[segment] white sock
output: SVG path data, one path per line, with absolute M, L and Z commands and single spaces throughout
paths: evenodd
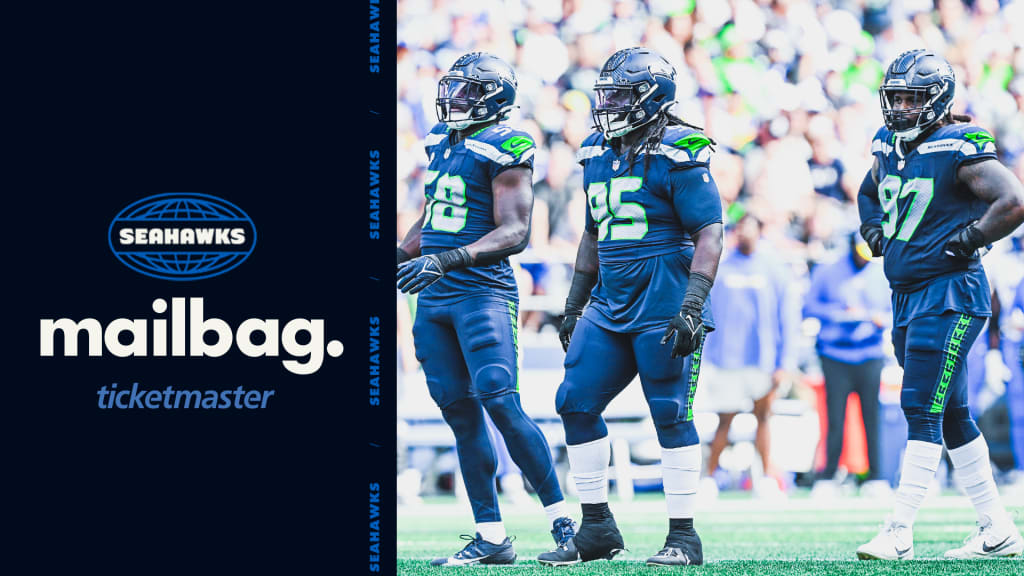
M 904 456 L 899 486 L 896 493 L 895 504 L 893 519 L 898 522 L 909 526 L 913 525 L 917 512 L 927 494 L 928 489 L 935 476 L 942 453 L 942 445 L 920 441 L 908 440 Z
M 553 523 L 556 519 L 568 516 L 565 509 L 565 502 L 563 500 L 544 507 L 544 511 L 547 517 L 549 523 Z
M 570 470 L 573 475 L 578 495 L 581 503 L 606 503 L 608 499 L 608 487 L 607 476 L 610 454 L 610 441 L 606 436 L 597 440 L 577 445 L 567 445 L 567 450 L 570 466 Z
M 502 521 L 494 522 L 476 523 L 476 530 L 484 540 L 494 544 L 500 544 L 506 539 L 506 532 Z
M 978 514 L 979 520 L 983 522 L 986 515 L 995 525 L 1002 525 L 1009 519 L 994 482 L 989 456 L 989 451 L 983 435 L 962 446 L 948 451 L 954 467 L 954 478 L 960 487 L 963 488 Z
M 662 463 L 663 483 L 669 518 L 693 518 L 696 504 L 696 495 L 700 477 L 702 452 L 701 445 L 696 445 L 673 448 L 662 448 Z

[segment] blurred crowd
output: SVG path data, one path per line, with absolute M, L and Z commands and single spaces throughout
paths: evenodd
M 531 249 L 522 261 L 572 262 L 583 225 L 584 203 L 575 151 L 591 129 L 592 84 L 606 58 L 618 49 L 644 44 L 665 56 L 677 69 L 677 114 L 704 129 L 718 144 L 712 168 L 731 223 L 748 211 L 756 211 L 765 226 L 764 234 L 786 260 L 799 267 L 826 259 L 856 225 L 855 195 L 870 161 L 870 139 L 881 123 L 877 91 L 885 66 L 899 51 L 922 46 L 939 52 L 953 64 L 958 80 L 955 112 L 968 114 L 994 135 L 1003 161 L 1024 178 L 1024 3 L 993 0 L 851 0 L 847 1 L 777 0 L 402 0 L 398 1 L 398 181 L 399 231 L 405 231 L 422 209 L 423 137 L 436 121 L 434 107 L 437 79 L 459 55 L 472 50 L 487 50 L 509 61 L 519 74 L 518 111 L 510 121 L 535 136 L 539 145 L 534 177 L 537 200 Z M 562 292 L 564 275 L 531 269 L 534 292 Z
M 518 72 L 518 108 L 509 122 L 531 134 L 538 143 L 534 175 L 535 204 L 530 248 L 515 259 L 523 302 L 524 332 L 556 329 L 584 223 L 585 197 L 574 152 L 592 129 L 593 84 L 605 60 L 616 50 L 643 44 L 665 56 L 677 69 L 677 115 L 703 129 L 718 144 L 710 166 L 722 197 L 727 234 L 726 253 L 736 249 L 736 225 L 749 213 L 759 221 L 762 241 L 804 298 L 815 266 L 838 259 L 850 251 L 850 234 L 859 227 L 855 195 L 871 162 L 870 141 L 882 122 L 877 91 L 887 64 L 901 51 L 922 47 L 938 52 L 953 65 L 958 81 L 953 113 L 967 115 L 994 135 L 1001 160 L 1024 181 L 1024 0 L 398 0 L 398 231 L 403 235 L 422 212 L 425 157 L 421 141 L 436 121 L 434 106 L 438 79 L 462 53 L 485 50 L 508 60 Z M 999 281 L 1009 289 L 1006 309 L 1024 272 L 1019 243 L 1007 241 L 998 251 L 1011 260 L 1012 272 Z M 813 355 L 813 339 L 804 320 L 802 368 Z M 415 365 L 406 331 L 399 345 L 405 369 Z M 400 306 L 400 327 L 409 308 Z

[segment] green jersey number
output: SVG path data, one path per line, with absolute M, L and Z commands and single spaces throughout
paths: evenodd
M 885 214 L 882 223 L 883 234 L 887 238 L 891 238 L 895 235 L 895 240 L 909 241 L 915 232 L 931 202 L 934 194 L 934 178 L 916 178 L 903 182 L 899 176 L 889 174 L 878 185 L 879 200 Z M 897 234 L 897 222 L 899 214 L 898 205 L 898 200 L 913 195 L 903 222 Z
M 428 186 L 436 180 L 435 190 L 433 196 L 427 194 L 427 203 L 424 216 L 423 227 L 430 225 L 434 230 L 452 233 L 457 233 L 464 228 L 468 213 L 465 181 L 461 176 L 451 176 L 446 173 L 438 177 L 439 172 L 427 170 L 425 177 L 424 185 Z
M 641 190 L 643 177 L 619 177 L 611 179 L 609 183 L 601 182 L 591 183 L 587 190 L 588 202 L 592 218 L 598 224 L 598 240 L 638 240 L 643 238 L 649 229 L 645 208 L 639 203 L 622 201 L 621 197 L 624 192 L 633 192 Z M 629 222 L 611 223 L 613 219 L 629 220 Z

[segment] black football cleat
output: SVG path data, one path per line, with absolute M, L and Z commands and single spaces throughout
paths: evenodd
M 624 542 L 610 511 L 607 515 L 597 518 L 590 518 L 584 517 L 578 531 L 573 540 L 581 560 L 585 562 L 602 558 L 610 560 L 618 553 L 624 550 Z
M 538 562 L 545 565 L 554 566 L 563 566 L 576 564 L 582 561 L 573 540 L 577 530 L 577 524 L 568 517 L 555 519 L 551 533 L 556 543 L 556 548 L 552 551 L 543 553 L 538 556 Z
M 463 549 L 449 557 L 443 557 L 432 560 L 430 565 L 435 566 L 454 567 L 476 565 L 509 565 L 515 563 L 516 557 L 510 538 L 505 538 L 501 544 L 493 544 L 483 539 L 477 532 L 474 538 L 468 535 L 461 535 L 459 538 L 470 541 Z
M 697 565 L 703 564 L 702 544 L 699 537 L 695 531 L 690 530 L 680 533 L 670 533 L 662 550 L 646 560 L 647 566 L 674 566 Z

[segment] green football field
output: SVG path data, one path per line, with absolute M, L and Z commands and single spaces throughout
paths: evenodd
M 701 505 L 694 523 L 703 541 L 705 561 L 704 566 L 681 568 L 691 574 L 754 575 L 798 574 L 911 574 L 915 576 L 966 574 L 1002 574 L 1024 576 L 1024 562 L 1019 558 L 995 560 L 963 561 L 941 561 L 943 551 L 959 545 L 974 527 L 975 516 L 966 498 L 955 495 L 929 497 L 919 514 L 914 531 L 916 560 L 899 562 L 857 561 L 854 549 L 875 535 L 890 508 L 888 503 L 853 497 L 822 504 L 807 499 L 806 492 L 798 492 L 785 501 L 767 502 L 752 499 L 746 494 L 724 496 L 715 502 Z M 540 504 L 514 506 L 502 500 L 503 517 L 509 535 L 514 536 L 518 560 L 514 566 L 449 569 L 478 574 L 550 574 L 554 571 L 567 574 L 646 574 L 672 569 L 647 567 L 643 561 L 662 547 L 667 527 L 662 494 L 639 494 L 633 502 L 610 502 L 628 549 L 611 561 L 595 561 L 570 567 L 552 568 L 539 565 L 534 557 L 554 546 Z M 420 505 L 399 508 L 397 537 L 398 555 L 397 574 L 434 574 L 444 570 L 428 566 L 430 558 L 452 554 L 464 544 L 458 535 L 472 532 L 472 521 L 468 506 L 449 499 L 429 499 Z M 1024 508 L 1019 500 L 1009 499 L 1019 527 L 1024 526 Z M 579 519 L 578 503 L 569 501 L 574 518 Z

